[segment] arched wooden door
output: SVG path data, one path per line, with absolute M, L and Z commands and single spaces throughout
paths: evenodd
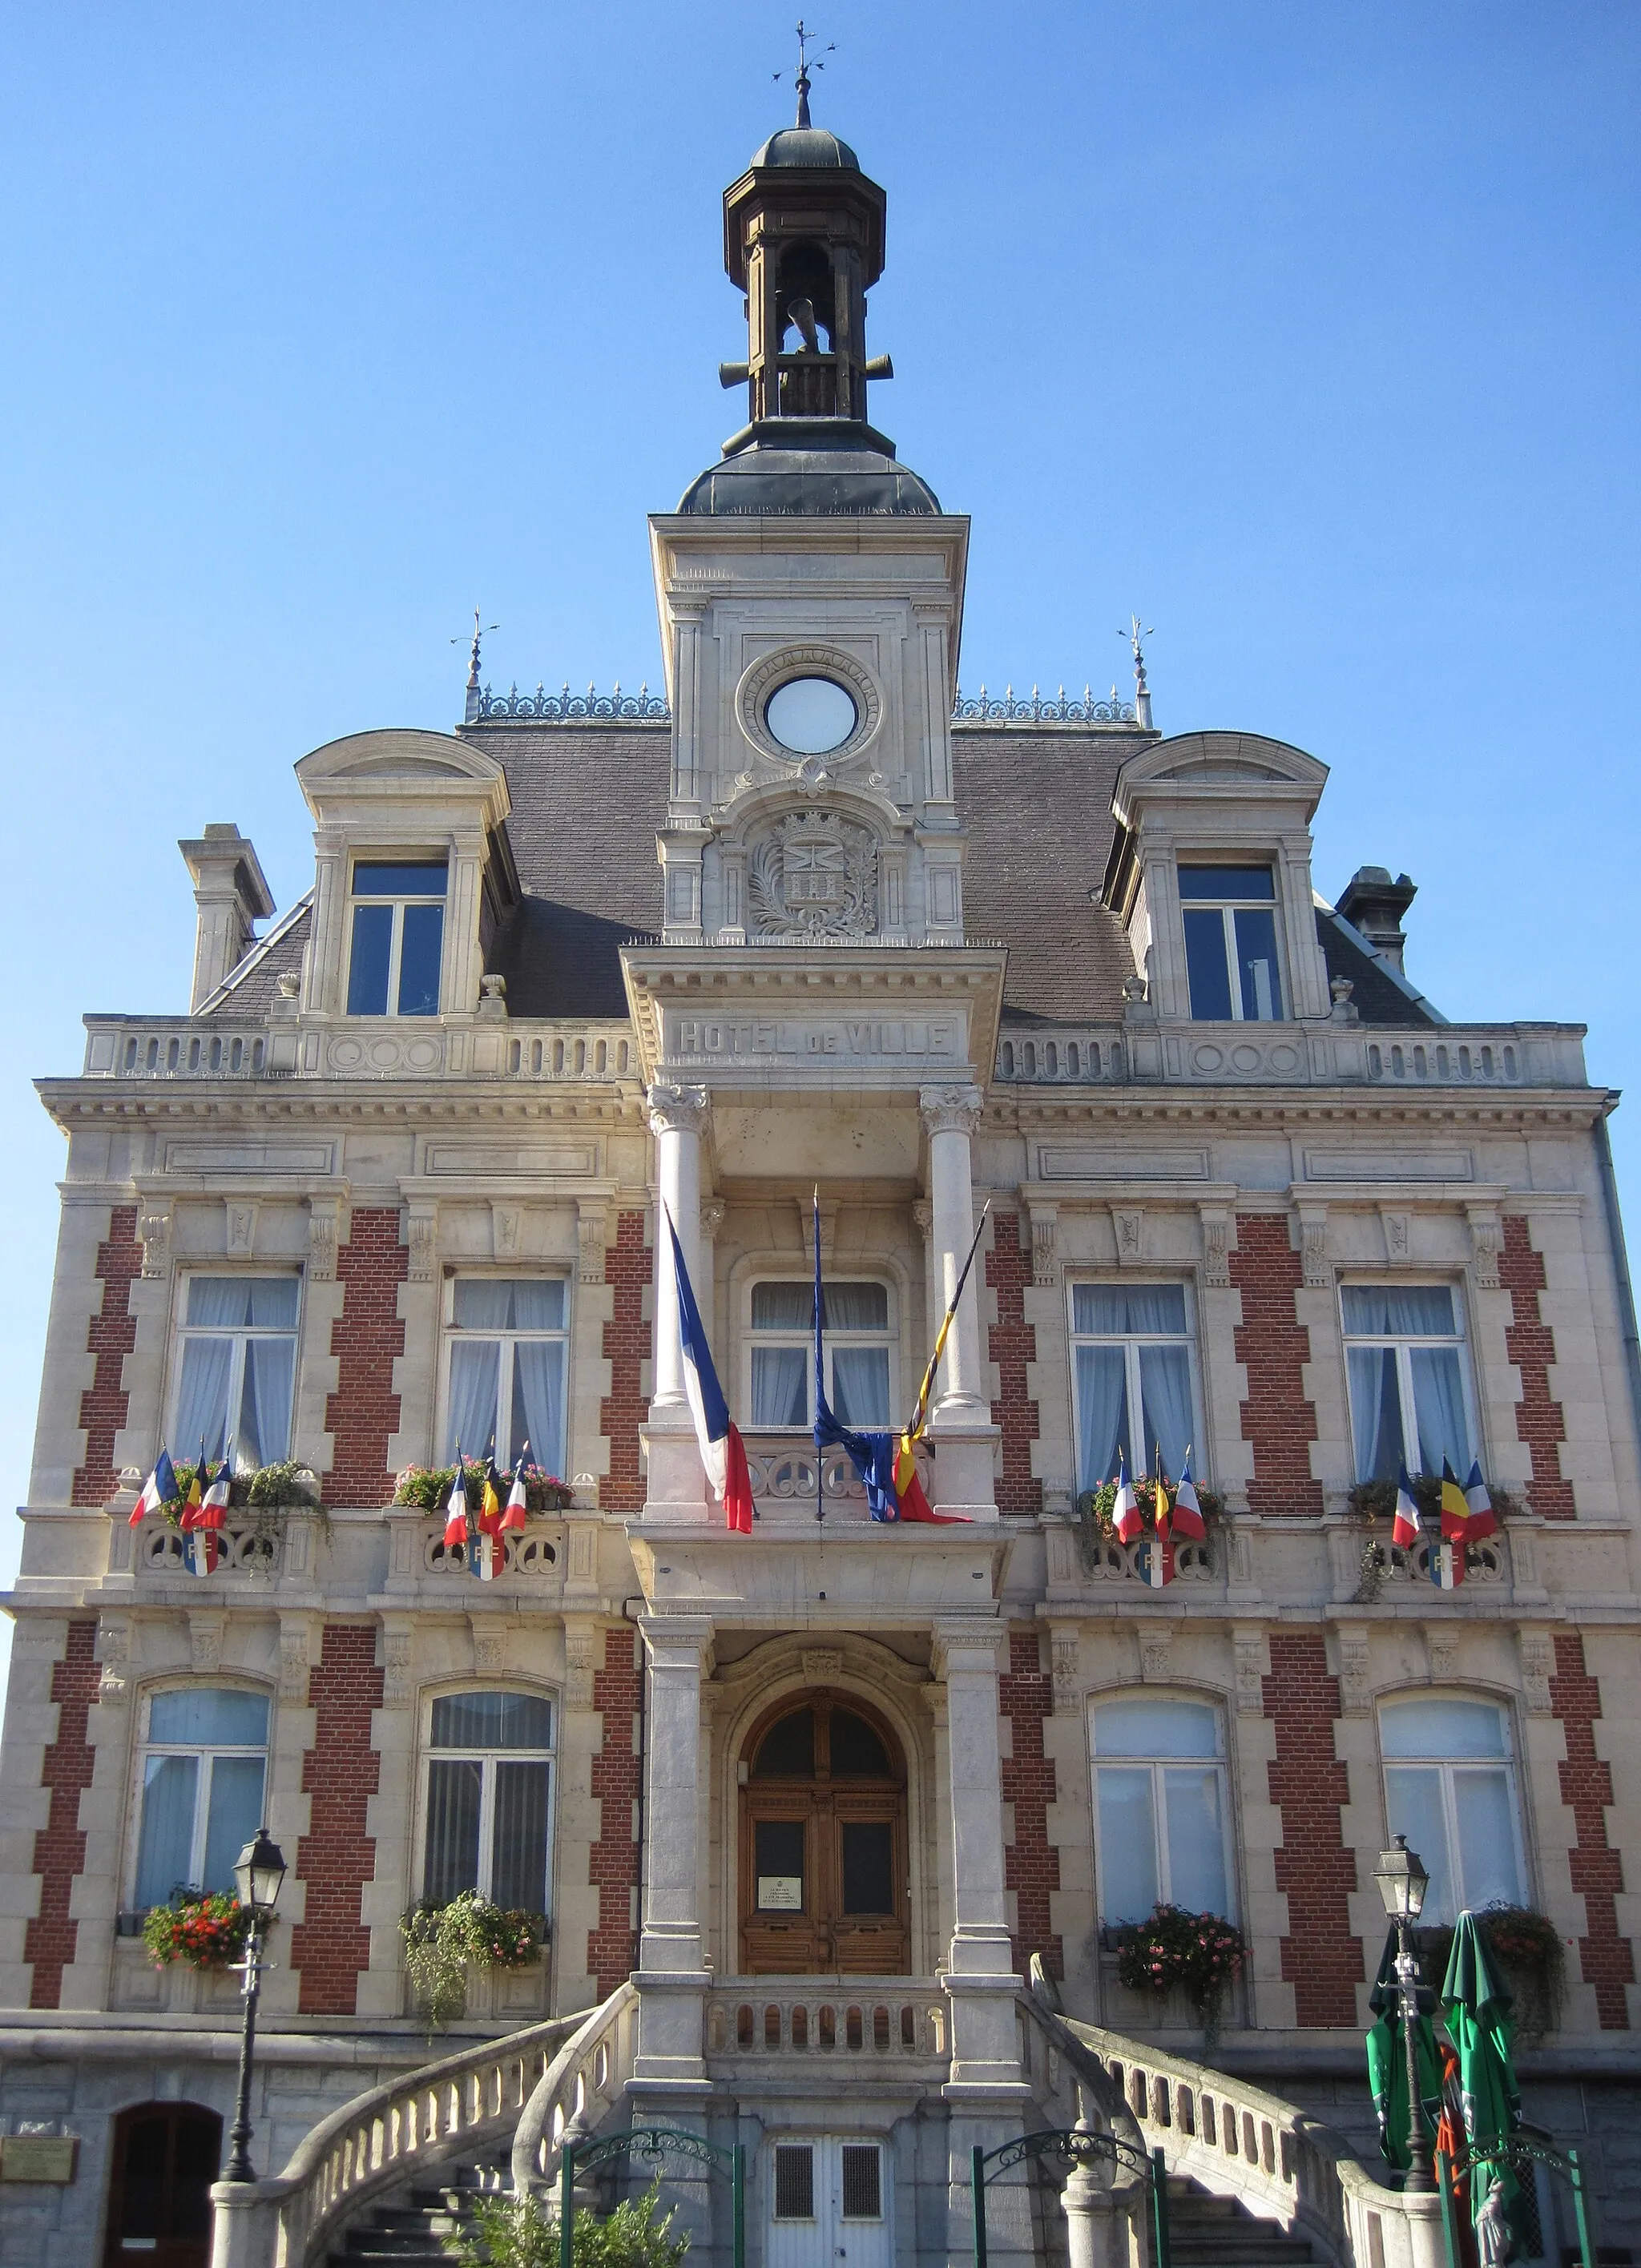
M 210 2184 L 217 2178 L 224 2124 L 220 2114 L 188 2102 L 148 2102 L 125 2110 L 115 2121 L 104 2268 L 207 2268 L 211 2235 Z
M 740 1956 L 743 1974 L 904 1975 L 909 1958 L 906 1778 L 899 1745 L 879 1713 L 856 1697 L 822 1690 L 783 1701 L 753 1731 L 740 1797 Z

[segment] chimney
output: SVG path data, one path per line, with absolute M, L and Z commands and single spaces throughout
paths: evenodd
M 189 1013 L 195 1012 L 239 962 L 253 939 L 253 922 L 273 914 L 275 904 L 254 849 L 232 823 L 209 823 L 202 838 L 182 840 L 178 843 L 194 883 L 197 910 L 196 942 Z
M 1402 973 L 1405 939 L 1401 922 L 1417 890 L 1405 872 L 1393 880 L 1387 868 L 1364 865 L 1357 870 L 1339 898 L 1336 909 L 1398 973 Z

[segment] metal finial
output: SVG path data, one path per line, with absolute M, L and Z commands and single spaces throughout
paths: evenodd
M 499 624 L 482 625 L 482 610 L 475 607 L 470 645 L 470 667 L 467 682 L 465 722 L 473 723 L 478 717 L 481 694 L 480 665 L 482 636 L 499 628 Z M 458 645 L 467 641 L 466 633 L 450 639 L 450 643 Z
M 812 124 L 809 106 L 811 86 L 810 71 L 825 69 L 824 55 L 835 52 L 835 42 L 828 42 L 825 49 L 812 56 L 810 51 L 817 38 L 800 18 L 796 27 L 798 47 L 798 59 L 793 79 L 797 99 L 796 127 L 807 129 Z M 777 83 L 785 77 L 784 71 L 771 75 Z
M 1144 729 L 1152 729 L 1151 702 L 1142 638 L 1155 635 L 1154 626 L 1142 630 L 1139 615 L 1131 614 L 1129 629 L 1116 633 L 1129 640 L 1131 649 L 1136 691 L 1136 721 Z

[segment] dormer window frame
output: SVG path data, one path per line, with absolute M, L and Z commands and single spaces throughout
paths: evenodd
M 347 1015 L 400 1019 L 436 1017 L 441 1011 L 451 879 L 451 855 L 447 847 L 393 854 L 366 844 L 354 847 L 349 860 L 348 961 L 344 994 Z M 404 1005 L 405 939 L 409 912 L 437 908 L 439 917 L 430 999 L 424 1006 Z M 362 915 L 383 909 L 388 913 L 387 951 L 380 1006 L 363 1006 L 356 1001 L 366 972 L 361 966 Z M 398 871 L 408 878 L 404 888 L 379 887 L 360 889 L 359 875 L 367 873 L 388 876 Z M 436 894 L 430 887 L 415 887 L 408 879 L 418 874 L 430 875 L 436 868 L 443 873 L 443 886 Z
M 1235 846 L 1204 853 L 1181 850 L 1175 858 L 1174 879 L 1185 950 L 1188 1008 L 1192 1021 L 1279 1022 L 1289 1020 L 1290 986 L 1287 976 L 1278 856 L 1263 856 Z M 1247 971 L 1264 965 L 1248 952 L 1243 915 L 1268 915 L 1271 932 L 1270 976 L 1262 995 L 1256 976 L 1250 978 Z M 1201 932 L 1194 932 L 1191 916 L 1218 916 L 1221 963 L 1211 967 L 1206 957 L 1212 948 L 1212 931 L 1205 922 Z M 1200 895 L 1188 895 L 1183 879 L 1188 873 L 1214 874 L 1225 887 Z M 1218 1004 L 1198 1003 L 1217 975 L 1224 979 L 1225 1013 L 1214 1012 Z M 1265 892 L 1229 887 L 1233 876 L 1257 874 L 1267 878 Z M 1194 952 L 1194 933 L 1203 940 Z

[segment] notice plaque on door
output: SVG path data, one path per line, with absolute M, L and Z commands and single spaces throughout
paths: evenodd
M 802 1876 L 762 1875 L 757 1876 L 757 1904 L 760 1911 L 801 1911 L 803 1904 Z

